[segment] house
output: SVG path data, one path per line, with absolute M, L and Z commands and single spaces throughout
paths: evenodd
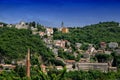
M 64 51 L 70 53 L 72 52 L 72 48 L 70 46 L 67 50 L 67 48 L 64 48 Z
M 56 59 L 62 61 L 64 63 L 65 63 L 63 59 L 64 58 L 61 58 L 57 56 Z
M 83 45 L 80 43 L 74 43 L 76 44 L 76 48 L 78 48 L 78 49 Z
M 28 24 L 27 26 L 25 22 L 21 22 L 17 24 L 16 23 L 15 28 L 20 29 L 28 29 L 29 25 Z
M 109 55 L 113 52 L 111 51 L 105 51 L 105 54 L 109 54 Z
M 39 29 L 32 27 L 31 28 L 32 31 L 37 31 Z
M 66 64 L 67 73 L 69 71 L 73 71 L 74 69 L 73 68 L 73 64 Z
M 90 55 L 88 51 L 87 52 L 83 54 L 83 58 L 87 58 L 85 59 L 90 58 Z
M 108 44 L 109 48 L 117 48 L 118 47 L 118 43 L 116 42 L 111 42 Z
M 16 66 L 11 64 L 0 64 L 0 66 L 1 66 L 3 70 L 11 70 L 15 69 Z
M 85 63 L 89 62 L 89 60 L 84 58 L 81 58 L 80 61 L 80 63 L 84 63 L 87 62 Z
M 10 24 L 8 24 L 7 27 L 12 27 L 16 25 Z
M 52 49 L 53 47 L 53 45 L 51 44 L 47 44 L 47 46 L 46 44 L 47 48 Z
M 0 22 L 0 27 L 3 27 L 5 25 L 1 23 Z
M 66 67 L 67 71 L 72 71 L 76 70 L 75 64 L 76 66 L 76 61 L 74 60 L 65 60 Z
M 46 73 L 46 69 L 47 67 L 43 64 L 40 65 L 42 71 L 45 73 Z
M 56 69 L 59 70 L 63 70 L 63 67 L 61 66 L 56 66 Z
M 56 47 L 60 47 L 65 49 L 65 47 L 69 46 L 70 46 L 70 42 L 66 40 L 54 40 L 54 46 Z M 71 47 L 69 47 L 69 48 L 70 48 Z
M 53 33 L 53 28 L 46 28 L 46 32 L 47 36 L 49 36 L 50 37 Z
M 65 45 L 66 41 L 62 40 L 54 40 L 54 46 L 58 47 L 65 48 Z
M 53 41 L 51 39 L 45 38 L 42 40 L 47 44 L 52 44 Z
M 107 45 L 105 42 L 101 42 L 100 45 L 102 49 L 105 49 Z
M 32 34 L 36 35 L 37 33 L 38 35 L 38 32 L 32 31 Z
M 97 52 L 95 48 L 91 46 L 92 47 L 89 47 L 87 51 L 89 52 L 89 54 L 97 53 Z
M 69 31 L 69 29 L 65 27 L 62 28 L 62 33 L 68 33 Z
M 52 50 L 55 55 L 58 56 L 58 50 L 59 49 L 55 48 Z
M 104 51 L 99 49 L 98 51 L 97 49 L 97 53 L 104 53 Z
M 22 65 L 22 66 L 26 65 L 26 60 L 20 60 L 22 61 L 17 61 L 17 65 Z
M 65 63 L 68 64 L 73 64 L 77 61 L 73 60 L 65 60 Z
M 45 34 L 46 36 L 45 32 L 41 32 L 40 30 L 39 34 L 42 38 Z

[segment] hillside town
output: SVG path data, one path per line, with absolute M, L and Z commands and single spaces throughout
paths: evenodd
M 112 58 L 106 61 L 99 61 L 95 59 L 94 59 L 96 54 L 103 54 L 112 55 L 110 54 L 113 53 L 114 50 L 117 54 L 120 54 L 120 50 L 119 45 L 117 42 L 109 42 L 111 43 L 103 42 L 102 41 L 98 44 L 100 44 L 100 47 L 96 49 L 92 43 L 88 44 L 87 49 L 82 51 L 81 46 L 84 44 L 76 42 L 74 47 L 76 48 L 76 51 L 73 51 L 71 44 L 71 42 L 67 40 L 61 39 L 54 40 L 53 38 L 54 30 L 52 27 L 47 27 L 43 26 L 44 30 L 38 30 L 37 25 L 38 24 L 35 24 L 31 26 L 24 22 L 21 22 L 17 24 L 9 24 L 5 26 L 12 28 L 13 27 L 19 29 L 29 29 L 31 30 L 33 35 L 39 35 L 40 37 L 44 42 L 47 48 L 49 48 L 54 54 L 56 59 L 62 61 L 64 63 L 68 73 L 70 71 L 82 70 L 86 71 L 91 70 L 99 70 L 103 72 L 115 71 L 115 72 L 117 71 L 117 67 L 116 66 L 112 66 L 113 60 Z M 28 49 L 28 56 L 26 51 L 26 54 L 28 58 L 22 60 L 18 60 L 15 64 L 15 61 L 12 61 L 11 64 L 7 64 L 3 61 L 5 60 L 0 61 L 1 62 L 0 67 L 0 72 L 4 70 L 12 70 L 16 68 L 16 64 L 18 65 L 27 66 L 27 74 L 29 78 L 30 74 L 30 65 L 31 67 L 30 60 L 30 52 Z M 79 58 L 78 60 L 72 59 L 68 59 L 62 58 L 58 55 L 62 53 L 60 53 L 60 50 L 61 50 L 67 54 L 73 55 L 75 58 Z M 61 25 L 61 27 L 57 28 L 57 31 L 62 32 L 60 33 L 65 34 L 69 33 L 69 28 L 64 26 L 63 22 Z M 49 66 L 48 66 L 43 63 L 39 65 L 40 66 L 43 72 L 47 72 L 49 68 Z M 55 66 L 53 65 L 52 67 L 58 69 L 56 70 L 61 70 L 65 67 L 61 66 Z M 4 27 L 4 24 L 0 24 L 0 27 Z M 110 49 L 106 49 L 107 46 Z M 82 58 L 81 56 L 79 57 L 78 55 L 82 55 Z

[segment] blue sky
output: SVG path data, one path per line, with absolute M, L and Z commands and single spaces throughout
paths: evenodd
M 20 21 L 35 21 L 40 23 L 46 26 L 53 27 L 60 27 L 62 20 L 64 23 L 64 25 L 69 27 L 72 26 L 81 26 L 81 27 L 85 25 L 94 24 L 99 22 L 110 21 L 115 21 L 120 22 L 120 1 L 118 0 L 0 0 L 0 22 L 13 23 L 17 23 Z

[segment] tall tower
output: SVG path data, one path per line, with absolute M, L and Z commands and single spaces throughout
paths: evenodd
M 26 75 L 29 79 L 30 77 L 30 49 L 28 49 L 27 57 L 26 62 Z
M 64 25 L 64 22 L 62 21 L 61 26 L 63 29 Z

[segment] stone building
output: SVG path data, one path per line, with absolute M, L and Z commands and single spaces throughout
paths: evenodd
M 108 63 L 77 63 L 77 66 L 78 70 L 86 70 L 84 71 L 93 70 L 99 70 L 103 72 L 108 72 Z
M 28 24 L 27 26 L 25 22 L 21 22 L 17 24 L 16 23 L 15 28 L 20 29 L 28 29 L 29 25 Z

